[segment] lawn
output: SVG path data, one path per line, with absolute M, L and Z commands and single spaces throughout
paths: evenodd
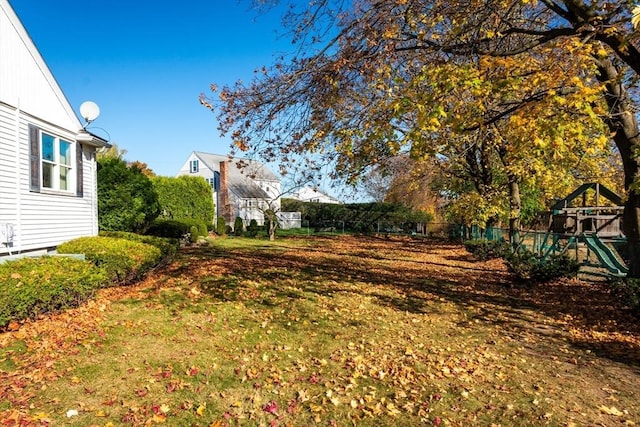
M 134 286 L 104 290 L 91 302 L 75 310 L 47 316 L 0 335 L 0 425 L 54 425 L 101 426 L 160 424 L 206 426 L 332 426 L 497 425 L 506 426 L 547 425 L 567 426 L 640 424 L 640 326 L 616 301 L 605 284 L 570 280 L 535 286 L 514 285 L 500 260 L 477 262 L 457 244 L 407 239 L 344 236 L 296 236 L 272 242 L 258 239 L 228 238 L 184 249 L 171 264 Z

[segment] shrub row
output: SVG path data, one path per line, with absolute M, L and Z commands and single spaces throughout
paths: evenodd
M 208 225 L 203 221 L 192 219 L 171 220 L 167 219 L 156 219 L 146 231 L 147 235 L 159 237 L 179 239 L 184 237 L 185 235 L 190 234 L 192 239 L 197 240 L 198 237 L 206 237 L 208 234 Z
M 121 285 L 139 279 L 152 268 L 175 254 L 178 246 L 178 241 L 150 236 L 142 236 L 131 233 L 109 232 L 101 236 L 80 238 L 62 244 L 58 248 L 59 254 L 85 254 L 86 261 L 63 256 L 19 259 L 0 264 L 0 329 L 4 328 L 13 320 L 18 321 L 45 313 L 77 306 L 92 296 L 96 289 L 116 285 Z
M 105 282 L 104 272 L 85 261 L 64 257 L 44 257 L 42 258 L 25 258 L 0 264 L 0 329 L 6 327 L 10 321 L 36 317 L 41 314 L 77 306 L 92 296 L 96 289 Z
M 159 237 L 151 235 L 143 235 L 127 232 L 112 232 L 108 231 L 102 232 L 101 230 L 100 236 L 119 238 L 133 241 L 157 247 L 161 252 L 163 260 L 166 261 L 171 260 L 176 253 L 179 246 L 179 239 L 175 238 Z

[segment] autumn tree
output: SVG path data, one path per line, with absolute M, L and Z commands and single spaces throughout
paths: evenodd
M 441 198 L 431 186 L 436 176 L 442 172 L 435 160 L 428 162 L 417 162 L 405 154 L 385 159 L 370 169 L 362 179 L 361 186 L 373 201 L 404 205 L 414 210 L 427 212 L 434 218 L 441 203 Z
M 517 230 L 519 219 L 519 194 L 528 161 L 545 166 L 558 159 L 548 174 L 564 170 L 569 153 L 590 154 L 583 144 L 590 136 L 601 146 L 605 143 L 597 130 L 597 115 L 603 115 L 622 160 L 628 194 L 624 220 L 632 260 L 640 259 L 640 193 L 635 182 L 638 175 L 638 129 L 629 92 L 631 79 L 640 72 L 640 61 L 630 23 L 629 4 L 616 2 L 494 0 L 457 2 L 391 0 L 351 2 L 319 0 L 301 9 L 292 8 L 287 18 L 297 41 L 301 41 L 300 55 L 263 69 L 251 84 L 224 88 L 220 93 L 220 102 L 202 97 L 204 105 L 219 109 L 221 131 L 230 133 L 238 150 L 250 150 L 271 161 L 305 153 L 322 163 L 334 165 L 334 173 L 352 182 L 379 160 L 405 152 L 417 160 L 440 154 L 451 142 L 475 132 L 491 135 L 492 153 L 498 155 L 509 191 L 511 228 Z M 640 262 L 631 266 L 631 276 L 640 276 Z M 596 78 L 604 85 L 603 93 L 594 83 Z

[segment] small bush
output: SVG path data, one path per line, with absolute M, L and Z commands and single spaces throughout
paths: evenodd
M 138 279 L 162 260 L 162 253 L 157 247 L 147 244 L 118 238 L 99 236 L 94 237 L 83 237 L 58 245 L 58 253 L 83 254 L 98 267 L 104 271 L 111 284 L 125 284 Z
M 636 278 L 615 278 L 611 283 L 613 288 L 619 299 L 629 306 L 635 315 L 640 316 L 640 279 Z
M 241 217 L 236 217 L 234 223 L 234 235 L 237 236 L 242 236 L 244 231 L 244 222 Z
M 17 321 L 35 317 L 43 313 L 57 311 L 77 306 L 91 297 L 96 289 L 102 286 L 105 282 L 104 273 L 89 262 L 65 257 L 44 257 L 40 258 L 25 258 L 0 264 L 0 328 L 4 328 L 13 320 Z
M 567 277 L 575 277 L 579 270 L 579 265 L 577 261 L 564 254 L 547 256 L 546 260 L 541 256 L 527 250 L 522 250 L 508 254 L 505 258 L 507 262 L 508 270 L 516 276 L 518 280 L 539 283 L 547 282 L 555 279 Z
M 510 251 L 510 247 L 509 243 L 502 241 L 494 241 L 483 239 L 478 239 L 474 240 L 468 240 L 464 242 L 465 249 L 470 253 L 480 260 L 486 260 L 505 257 Z
M 207 237 L 208 233 L 207 226 L 205 222 L 200 220 L 194 219 L 180 219 L 179 221 L 187 225 L 190 232 L 192 236 L 199 237 Z M 195 235 L 192 230 L 195 226 Z
M 219 217 L 217 218 L 217 222 L 216 233 L 221 236 L 227 235 L 226 234 L 226 228 L 227 230 L 226 223 L 224 217 Z
M 256 237 L 258 233 L 259 227 L 256 220 L 252 219 L 249 224 L 247 231 L 247 236 L 250 237 Z
M 156 219 L 151 225 L 146 232 L 147 235 L 160 237 L 180 239 L 189 232 L 189 226 L 183 222 L 174 220 Z
M 198 241 L 199 233 L 198 228 L 195 226 L 191 226 L 190 231 L 190 241 L 191 243 L 195 243 Z

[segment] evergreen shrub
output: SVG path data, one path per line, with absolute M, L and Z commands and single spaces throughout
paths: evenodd
M 162 255 L 165 260 L 171 259 L 176 253 L 179 247 L 179 239 L 175 238 L 171 238 L 159 237 L 151 235 L 142 235 L 134 233 L 124 232 L 100 232 L 100 236 L 120 238 L 147 244 L 157 247 L 161 251 Z
M 118 238 L 101 236 L 85 237 L 72 240 L 59 245 L 57 249 L 59 253 L 74 254 L 84 254 L 87 260 L 91 261 L 105 273 L 109 282 L 104 285 L 121 284 L 126 284 L 141 278 L 148 271 L 162 261 L 162 251 L 153 245 Z
M 117 231 L 144 232 L 160 212 L 160 206 L 158 202 L 158 196 L 149 178 L 142 173 L 140 169 L 128 166 L 124 160 L 117 158 L 98 159 L 97 183 L 98 203 L 98 221 L 100 230 Z
M 221 236 L 227 235 L 226 234 L 226 229 L 227 231 L 226 222 L 224 218 L 225 217 L 219 217 L 217 218 L 217 222 L 216 233 Z
M 640 316 L 640 279 L 636 278 L 628 278 L 617 278 L 611 281 L 613 289 L 618 296 L 620 300 L 624 302 L 632 311 L 636 316 Z
M 258 233 L 259 227 L 256 219 L 251 219 L 247 231 L 247 236 L 250 237 L 256 237 Z
M 89 262 L 72 258 L 56 256 L 58 257 L 25 258 L 0 264 L 0 329 L 4 328 L 12 321 L 18 321 L 30 318 L 34 318 L 43 313 L 57 311 L 78 306 L 92 296 L 96 289 L 104 285 L 105 281 L 104 273 Z
M 509 253 L 505 258 L 508 270 L 515 275 L 518 280 L 536 283 L 542 283 L 561 278 L 576 277 L 579 270 L 579 265 L 577 261 L 565 254 L 551 255 L 544 259 L 542 256 L 527 250 L 521 249 L 521 250 Z
M 466 250 L 480 260 L 486 260 L 504 257 L 510 252 L 510 247 L 509 243 L 502 241 L 495 241 L 484 239 L 465 240 L 464 245 Z
M 162 219 L 155 219 L 147 230 L 145 234 L 152 236 L 169 238 L 180 239 L 189 232 L 190 228 L 189 224 L 181 221 Z
M 234 225 L 234 235 L 237 236 L 242 236 L 244 231 L 244 223 L 241 217 L 240 218 L 239 216 L 235 218 Z

